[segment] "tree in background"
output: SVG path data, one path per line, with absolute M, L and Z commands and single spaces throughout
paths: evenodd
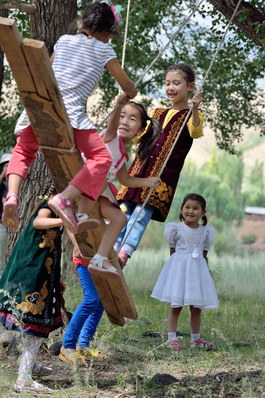
M 265 95 L 257 90 L 257 81 L 264 76 L 264 68 L 265 54 L 262 47 L 264 43 L 265 15 L 263 1 L 252 0 L 248 2 L 242 1 L 235 23 L 230 31 L 204 87 L 204 105 L 207 110 L 206 117 L 215 132 L 218 145 L 233 152 L 237 141 L 241 139 L 243 125 L 250 127 L 256 126 L 257 131 L 264 133 L 265 117 L 261 107 Z M 170 65 L 181 61 L 191 64 L 195 70 L 200 81 L 208 68 L 215 50 L 220 41 L 229 17 L 238 2 L 227 0 L 222 2 L 216 1 L 204 2 L 193 19 L 189 21 L 169 47 L 139 84 L 139 92 L 150 97 L 160 97 L 164 78 L 164 72 Z M 195 0 L 176 0 L 173 5 L 171 0 L 159 1 L 161 0 L 132 0 L 131 5 L 128 38 L 126 46 L 126 70 L 135 81 L 155 57 L 167 41 L 182 23 L 187 15 L 196 4 Z M 53 0 L 7 1 L 0 0 L 0 10 L 11 8 L 10 17 L 16 17 L 23 35 L 27 35 L 45 42 L 50 53 L 55 42 L 61 34 L 65 33 L 69 24 L 81 10 L 83 6 L 92 1 L 63 0 L 57 3 Z M 113 79 L 107 73 L 100 84 L 103 93 L 101 101 L 96 104 L 94 111 L 96 117 L 105 114 L 117 92 Z M 123 22 L 120 28 L 122 34 L 124 30 L 127 0 L 118 0 L 123 7 Z M 117 40 L 114 45 L 120 59 L 122 50 L 122 40 Z M 11 134 L 11 126 L 5 127 L 1 122 L 0 127 L 4 134 Z M 0 134 L 0 147 L 5 145 L 1 140 L 2 134 Z M 216 11 L 217 7 L 225 16 Z
M 246 191 L 247 199 L 246 197 L 247 205 L 254 206 L 265 206 L 265 189 L 264 166 L 263 161 L 259 161 L 257 159 L 253 167 L 251 167 L 248 174 L 248 178 L 246 178 Z
M 74 0 L 60 0 L 59 2 L 51 0 L 45 1 L 32 0 L 31 2 L 16 2 L 11 0 L 6 3 L 2 1 L 0 3 L 0 8 L 10 8 L 9 17 L 17 19 L 17 24 L 23 36 L 45 41 L 49 54 L 52 53 L 54 44 L 61 34 L 66 33 L 69 25 L 77 15 L 77 2 Z M 21 192 L 21 196 L 20 217 L 22 221 L 19 229 L 15 232 L 10 233 L 9 248 L 11 250 L 21 230 L 27 222 L 27 220 L 35 206 L 39 196 L 46 193 L 51 182 L 51 178 L 43 157 L 41 153 L 39 153 L 36 160 L 30 168 L 28 177 L 24 183 Z M 18 110 L 16 108 L 13 115 L 0 119 L 0 148 L 3 149 L 14 145 L 14 136 L 13 132 Z M 10 100 L 8 97 L 6 105 L 1 104 L 1 112 L 5 112 L 8 106 Z M 10 80 L 5 80 L 6 85 L 12 89 Z M 5 66 L 5 72 L 4 76 L 10 76 L 7 67 Z M 18 105 L 18 109 L 21 110 L 21 105 Z
M 261 1 L 251 0 L 247 3 L 243 1 L 236 18 L 237 27 L 232 27 L 203 89 L 206 117 L 215 132 L 219 146 L 233 152 L 237 141 L 241 139 L 243 125 L 251 127 L 255 126 L 257 132 L 264 133 L 265 116 L 262 110 L 265 95 L 257 90 L 257 81 L 264 76 L 264 67 L 265 55 L 263 50 L 265 13 Z M 216 48 L 220 41 L 228 20 L 206 1 L 192 20 L 186 24 L 178 36 L 154 65 L 149 73 L 145 75 L 139 86 L 140 93 L 149 96 L 148 105 L 153 97 L 161 97 L 165 71 L 169 65 L 179 62 L 189 63 L 197 73 L 199 83 L 207 70 Z M 195 0 L 176 0 L 173 5 L 171 0 L 146 0 L 133 0 L 130 13 L 128 39 L 126 45 L 126 60 L 125 67 L 132 78 L 136 81 L 142 73 L 181 24 L 190 11 L 197 4 Z M 52 0 L 0 1 L 0 11 L 9 10 L 9 17 L 15 18 L 23 37 L 27 36 L 44 41 L 50 53 L 57 38 L 66 32 L 69 24 L 90 1 L 64 0 L 56 1 Z M 23 200 L 26 204 L 25 211 L 29 215 L 34 202 L 31 198 L 37 198 L 47 181 L 47 171 L 42 157 L 32 168 L 29 181 L 22 192 Z M 11 115 L 6 101 L 0 102 L 0 146 L 2 150 L 13 145 L 13 130 L 17 109 Z M 99 86 L 103 91 L 102 100 L 96 104 L 95 115 L 101 117 L 105 114 L 117 92 L 113 79 L 107 73 Z M 4 72 L 0 64 L 0 81 L 5 77 L 5 87 L 9 90 L 11 83 L 7 65 Z M 123 21 L 119 31 L 124 32 L 127 0 L 118 0 L 123 7 Z M 226 10 L 229 18 L 236 3 L 227 0 L 222 2 L 227 5 Z M 122 47 L 122 40 L 118 40 L 114 43 L 119 59 L 121 59 Z M 25 212 L 21 217 L 26 221 Z M 208 21 L 204 26 L 201 22 Z

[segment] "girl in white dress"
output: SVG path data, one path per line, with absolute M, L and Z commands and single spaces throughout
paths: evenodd
M 168 342 L 169 346 L 177 350 L 181 348 L 176 336 L 176 332 L 179 315 L 183 306 L 190 305 L 191 346 L 212 349 L 215 344 L 200 339 L 201 309 L 213 309 L 219 306 L 217 295 L 213 280 L 207 264 L 207 252 L 214 239 L 215 232 L 213 227 L 207 226 L 206 207 L 206 201 L 202 196 L 194 193 L 190 193 L 184 197 L 180 210 L 180 223 L 176 223 L 172 222 L 165 225 L 164 235 L 169 244 L 171 256 L 161 271 L 152 293 L 150 296 L 164 302 L 170 303 L 170 309 L 168 319 Z M 199 224 L 199 219 L 202 219 L 203 225 Z

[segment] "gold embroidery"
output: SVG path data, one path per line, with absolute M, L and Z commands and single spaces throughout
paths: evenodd
M 47 270 L 48 274 L 51 274 L 52 267 L 53 261 L 53 259 L 51 257 L 47 257 L 46 261 L 45 262 L 45 266 Z
M 172 189 L 171 187 L 166 185 L 167 184 L 163 182 L 155 189 L 157 190 L 153 191 L 152 196 L 156 197 L 160 200 L 167 203 L 169 202 L 170 195 L 172 194 Z
M 159 156 L 157 156 L 150 172 L 148 176 L 144 177 L 154 177 L 159 175 L 163 167 L 169 153 L 173 145 L 185 118 L 188 112 L 183 112 L 183 114 L 179 116 L 177 120 L 172 123 L 170 118 L 170 127 L 167 132 L 167 136 L 165 141 L 162 146 L 159 152 Z M 148 204 L 153 206 L 158 209 L 161 213 L 164 218 L 168 212 L 168 208 L 167 203 L 169 203 L 172 197 L 174 192 L 171 186 L 167 186 L 164 182 L 153 192 L 148 201 Z M 130 172 L 130 175 L 135 175 L 139 172 L 142 165 L 139 157 L 136 157 L 134 161 L 133 166 Z M 128 192 L 128 187 L 122 186 L 119 191 L 117 197 L 118 200 L 122 200 Z M 165 112 L 166 108 L 158 108 L 154 113 L 153 117 L 160 121 L 161 115 Z M 143 204 L 150 190 L 148 187 L 142 189 L 141 196 L 141 200 Z
M 50 252 L 52 252 L 53 251 L 55 247 L 54 240 L 57 234 L 56 230 L 48 229 L 45 235 L 42 235 L 43 241 L 39 245 L 40 248 L 44 248 L 49 247 L 51 248 Z
M 163 167 L 169 152 L 170 151 L 181 126 L 184 119 L 185 119 L 186 113 L 183 113 L 180 118 L 176 121 L 172 123 L 166 139 L 159 153 L 159 155 L 155 160 L 155 162 L 150 173 L 150 177 L 156 176 L 159 174 Z M 143 188 L 143 190 L 141 196 L 142 201 L 144 202 L 148 194 L 149 190 L 149 188 Z M 170 196 L 170 188 L 171 188 L 171 195 L 172 193 L 172 187 L 167 187 L 167 190 Z M 157 208 L 161 209 L 162 204 Z M 151 204 L 150 200 L 147 204 Z
M 47 296 L 48 295 L 48 291 L 46 287 L 47 281 L 45 281 L 43 286 L 40 292 L 36 291 L 30 294 L 26 295 L 25 300 L 25 301 L 20 303 L 16 305 L 16 308 L 22 311 L 23 313 L 30 312 L 34 315 L 41 315 L 43 310 L 45 306 L 44 300 Z

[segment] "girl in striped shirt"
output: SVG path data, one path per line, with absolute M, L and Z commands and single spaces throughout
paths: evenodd
M 55 45 L 52 60 L 52 65 L 55 75 L 74 133 L 77 148 L 84 153 L 87 160 L 81 169 L 64 190 L 49 201 L 49 205 L 59 216 L 67 228 L 75 234 L 80 226 L 84 229 L 94 228 L 99 225 L 99 221 L 89 218 L 88 213 L 94 202 L 98 197 L 107 176 L 111 163 L 111 157 L 91 120 L 86 116 L 86 100 L 102 76 L 105 69 L 108 70 L 129 98 L 134 98 L 137 92 L 134 84 L 121 67 L 109 40 L 116 31 L 118 20 L 114 8 L 105 3 L 95 3 L 86 6 L 77 35 L 63 35 Z M 5 226 L 12 229 L 17 229 L 19 224 L 18 209 L 18 197 L 22 181 L 26 178 L 30 166 L 34 159 L 39 147 L 25 110 L 18 121 L 15 131 L 19 136 L 16 145 L 13 149 L 7 172 L 9 188 L 5 202 L 2 221 Z M 77 214 L 75 213 L 73 202 L 80 197 Z

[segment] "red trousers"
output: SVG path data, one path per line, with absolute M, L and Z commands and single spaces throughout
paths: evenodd
M 87 160 L 79 172 L 75 176 L 69 184 L 75 186 L 91 200 L 97 200 L 102 187 L 107 177 L 108 172 L 112 162 L 111 155 L 96 130 L 82 130 L 74 129 L 75 140 L 77 148 L 84 154 Z M 35 135 L 31 126 L 29 126 L 21 131 L 20 135 L 17 139 L 17 145 L 13 148 L 7 171 L 7 175 L 16 174 L 25 179 L 31 164 L 36 157 L 36 153 L 39 148 Z

